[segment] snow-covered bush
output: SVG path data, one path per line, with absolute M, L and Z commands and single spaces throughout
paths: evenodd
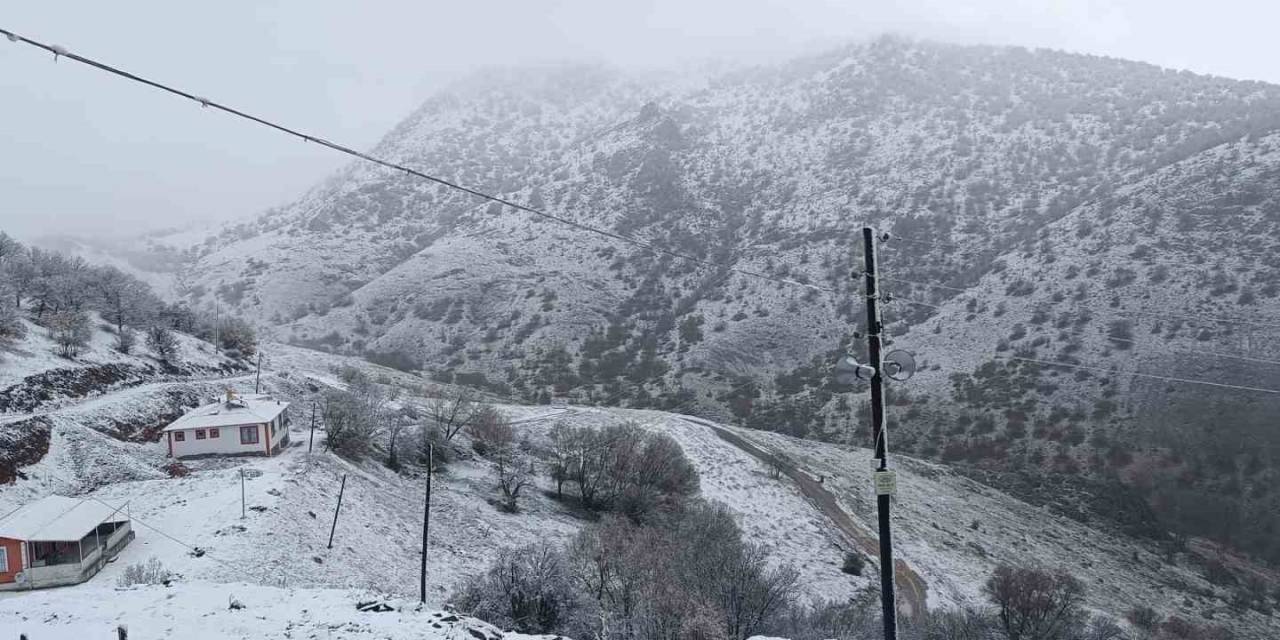
M 468 581 L 453 602 L 459 610 L 504 628 L 510 628 L 525 633 L 545 634 L 555 632 L 571 632 L 582 604 L 571 583 L 569 569 L 561 552 L 549 544 L 543 543 L 520 548 L 502 549 L 487 572 Z
M 57 344 L 61 355 L 68 358 L 75 358 L 86 347 L 92 336 L 92 328 L 88 315 L 81 311 L 65 311 L 56 314 L 50 318 L 48 325 L 51 333 L 51 337 Z
M 158 324 L 148 328 L 146 341 L 148 347 L 162 362 L 169 363 L 174 362 L 178 359 L 180 351 L 180 344 L 177 339 L 167 327 Z
M 861 554 L 854 551 L 850 551 L 845 554 L 842 569 L 844 573 L 857 576 L 861 576 L 865 566 L 865 559 Z
M 21 314 L 19 310 L 10 304 L 11 296 L 4 289 L 0 287 L 0 347 L 15 342 L 24 338 L 26 334 L 26 328 L 21 319 Z
M 137 563 L 127 566 L 118 579 L 118 587 L 128 587 L 136 585 L 154 585 L 167 584 L 174 578 L 174 574 L 170 571 L 155 557 L 151 557 L 145 562 Z
M 132 329 L 128 327 L 123 327 L 117 335 L 113 346 L 119 353 L 126 354 L 130 354 L 136 344 L 137 339 L 136 332 Z

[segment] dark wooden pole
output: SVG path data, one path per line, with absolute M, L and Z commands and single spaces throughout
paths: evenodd
M 425 603 L 426 595 L 426 575 L 429 533 L 429 522 L 432 486 L 434 447 L 433 443 L 428 443 L 428 454 L 425 504 L 424 509 L 424 520 L 422 540 L 421 566 L 420 571 L 420 602 Z
M 344 492 L 345 490 L 345 482 L 347 478 L 347 474 L 343 474 L 338 501 L 336 507 L 327 548 L 331 549 L 334 535 L 339 515 Z
M 312 451 L 316 419 L 316 402 L 313 401 L 311 416 L 310 432 L 308 448 L 308 456 Z

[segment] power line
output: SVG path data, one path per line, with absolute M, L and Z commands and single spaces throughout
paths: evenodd
M 959 248 L 963 245 L 957 243 L 933 241 L 928 241 L 915 239 L 890 232 L 889 243 L 898 242 L 906 242 L 906 243 L 939 248 Z
M 20 42 L 48 51 L 58 57 L 64 57 L 100 70 L 198 103 L 205 108 L 212 108 L 298 138 L 306 142 L 312 142 L 347 155 L 398 171 L 489 201 L 493 202 L 574 228 L 632 245 L 650 252 L 719 269 L 725 269 L 745 276 L 813 290 L 830 290 L 823 287 L 790 279 L 774 277 L 757 271 L 735 267 L 659 246 L 655 243 L 635 238 L 540 210 L 505 198 L 487 193 L 337 144 L 319 136 L 315 136 L 174 87 L 71 52 L 60 46 L 43 43 L 0 28 L 0 32 L 14 42 Z
M 899 302 L 903 302 L 937 310 L 944 310 L 943 306 L 894 295 L 890 301 L 890 303 Z
M 206 557 L 239 573 L 249 576 L 265 585 L 272 581 L 264 576 L 252 576 L 243 566 L 218 558 L 206 549 L 189 544 L 178 538 L 148 523 L 140 517 L 134 515 L 130 512 L 128 516 L 131 521 L 135 521 L 150 530 L 175 543 L 186 548 L 198 557 Z M 118 512 L 120 507 L 112 505 L 93 495 L 85 495 L 84 498 L 93 500 Z M 46 471 L 47 474 L 71 486 L 77 486 L 79 483 L 68 480 L 55 473 Z M 295 578 L 282 568 L 278 567 L 289 579 Z
M 1179 348 L 1175 347 L 1161 348 L 1158 344 L 1155 353 L 1166 353 L 1170 352 L 1212 356 L 1229 359 L 1233 359 L 1262 364 L 1280 365 L 1280 360 L 1275 360 L 1204 350 Z M 1084 337 L 1095 336 L 1109 341 L 1137 345 L 1143 345 L 1139 340 L 1122 338 L 1099 334 L 1092 334 L 1079 330 L 1069 331 L 1064 328 L 1055 327 L 1055 330 L 1072 335 Z
M 877 279 L 889 282 L 896 282 L 957 292 L 963 293 L 971 290 L 967 288 L 957 287 L 910 280 L 902 278 L 877 275 Z
M 1244 320 L 1233 318 L 1226 318 L 1211 316 L 1203 316 L 1180 314 L 1165 312 L 1155 312 L 1123 310 L 1115 313 L 1122 315 L 1124 314 L 1195 321 L 1209 321 L 1218 323 L 1233 324 L 1237 324 L 1273 328 L 1280 328 L 1280 323 L 1270 323 Z
M 997 355 L 992 358 L 997 359 L 1026 362 L 1052 366 L 1056 366 L 1107 374 L 1112 375 L 1123 375 L 1161 380 L 1165 381 L 1195 384 L 1240 390 L 1276 394 L 1280 394 L 1280 390 L 1275 389 L 1228 384 L 1195 379 L 1166 376 L 1136 372 L 1128 372 L 1100 367 L 1094 367 L 1042 360 L 1017 356 L 1005 356 Z
M 1192 315 L 1167 312 L 1160 312 L 1124 310 L 1113 312 L 1103 311 L 1098 315 L 1114 317 L 1122 317 L 1126 314 L 1171 319 L 1186 320 L 1196 322 L 1210 322 L 1228 324 L 1237 324 L 1271 328 L 1280 328 L 1280 323 L 1274 323 L 1216 316 Z M 883 280 L 901 282 L 909 284 L 959 292 L 977 299 L 981 299 L 989 303 L 992 302 L 982 292 L 945 285 L 887 277 L 882 277 Z M 944 307 L 894 296 L 894 300 L 898 300 L 939 309 Z M 1095 305 L 1102 305 L 1102 301 L 1090 295 L 1085 298 Z M 1094 311 L 1095 307 L 1082 304 Z

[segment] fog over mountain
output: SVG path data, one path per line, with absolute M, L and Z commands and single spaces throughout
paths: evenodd
M 93 3 L 14 5 L 6 11 L 4 28 L 49 41 L 361 148 L 370 146 L 420 102 L 454 80 L 484 66 L 567 61 L 659 70 L 706 60 L 732 65 L 774 61 L 888 33 L 965 43 L 1040 46 L 1121 57 L 1243 79 L 1280 80 L 1272 60 L 1280 58 L 1280 46 L 1268 32 L 1280 9 L 1271 3 L 1230 0 L 1212 6 L 1142 0 L 1076 2 L 1000 0 L 958 3 L 941 0 L 893 2 L 806 0 L 593 2 L 582 0 L 518 3 L 490 0 L 445 6 L 427 3 L 280 0 L 189 6 L 149 0 L 122 7 Z M 0 89 L 5 97 L 0 140 L 8 152 L 0 160 L 0 217 L 9 231 L 25 238 L 77 230 L 120 235 L 140 230 L 241 219 L 283 203 L 345 162 L 329 153 L 181 104 L 20 47 L 0 47 Z

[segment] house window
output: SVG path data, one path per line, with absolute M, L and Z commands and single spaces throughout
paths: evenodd
M 5 573 L 9 572 L 8 559 L 7 552 L 8 554 L 8 549 L 4 547 L 0 547 L 0 573 Z
M 197 440 L 201 439 L 205 439 L 205 429 L 195 429 L 195 437 Z
M 218 428 L 209 428 L 208 431 L 208 437 L 214 439 L 219 438 L 220 434 Z
M 240 438 L 241 444 L 257 444 L 259 440 L 258 426 L 244 426 L 240 428 Z
M 180 442 L 185 441 L 185 432 L 181 431 L 175 431 L 174 434 L 174 440 Z

